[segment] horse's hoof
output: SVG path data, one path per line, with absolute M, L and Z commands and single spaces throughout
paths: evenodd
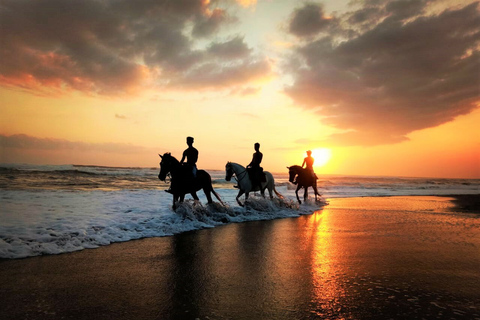
M 299 202 L 298 200 L 299 204 L 303 203 L 299 200 Z

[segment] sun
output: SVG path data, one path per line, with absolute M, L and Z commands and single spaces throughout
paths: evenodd
M 321 167 L 327 164 L 331 158 L 332 154 L 331 155 L 331 150 L 326 148 L 318 148 L 312 150 L 312 156 L 314 159 L 314 167 Z

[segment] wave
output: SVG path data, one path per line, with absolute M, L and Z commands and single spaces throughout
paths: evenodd
M 311 213 L 321 208 L 326 202 L 314 202 L 300 206 L 290 199 L 276 199 L 272 201 L 253 196 L 247 201 L 244 208 L 235 205 L 234 192 L 231 190 L 222 192 L 222 197 L 227 204 L 225 207 L 218 203 L 206 204 L 204 197 L 201 197 L 201 204 L 190 199 L 179 205 L 174 212 L 171 208 L 171 197 L 167 193 L 156 191 L 129 191 L 110 192 L 98 191 L 86 193 L 58 192 L 43 192 L 32 197 L 32 192 L 8 192 L 2 196 L 10 213 L 0 227 L 0 258 L 18 258 L 41 255 L 64 253 L 107 245 L 113 243 L 148 237 L 169 236 L 187 231 L 209 228 L 231 223 L 293 217 Z M 38 216 L 38 210 L 46 209 L 48 214 Z

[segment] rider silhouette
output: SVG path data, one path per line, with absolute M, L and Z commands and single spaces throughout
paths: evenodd
M 261 187 L 261 183 L 262 177 L 261 177 L 263 170 L 260 166 L 261 162 L 263 158 L 263 154 L 259 151 L 260 145 L 258 142 L 254 144 L 254 148 L 256 152 L 253 155 L 252 160 L 248 166 L 247 164 L 247 170 L 249 174 L 252 184 L 252 188 L 255 188 L 257 186 Z
M 180 164 L 184 164 L 184 163 L 185 159 L 186 158 L 187 158 L 187 162 L 185 164 L 187 166 L 190 168 L 193 176 L 195 179 L 197 170 L 196 163 L 198 159 L 198 155 L 199 153 L 197 149 L 193 147 L 194 138 L 192 137 L 187 137 L 186 140 L 188 147 L 183 153 L 182 160 L 181 158 Z
M 312 151 L 308 150 L 307 152 L 306 150 L 307 156 L 308 157 L 305 157 L 303 162 L 302 165 L 302 169 L 305 165 L 306 166 L 305 169 L 311 176 L 313 180 L 314 178 L 315 180 L 316 176 L 313 169 L 314 159 L 315 158 L 311 157 Z M 295 179 L 294 184 L 297 184 L 297 179 Z

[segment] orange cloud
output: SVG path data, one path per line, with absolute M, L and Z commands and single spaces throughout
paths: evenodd
M 239 4 L 244 7 L 246 7 L 255 6 L 257 2 L 257 0 L 236 0 L 238 4 Z

